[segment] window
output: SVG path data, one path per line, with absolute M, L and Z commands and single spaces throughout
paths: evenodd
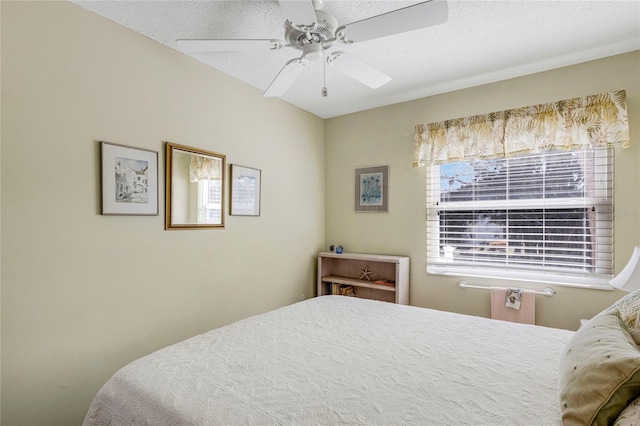
M 613 149 L 630 147 L 625 90 L 619 90 L 548 103 L 418 125 L 415 129 L 413 167 L 427 166 L 427 272 L 435 273 L 517 279 L 604 288 L 613 271 Z
M 518 274 L 529 280 L 555 281 L 551 275 L 563 275 L 562 282 L 566 282 L 566 276 L 582 277 L 607 276 L 612 275 L 613 227 L 612 203 L 613 185 L 613 150 L 608 148 L 568 151 L 553 151 L 502 158 L 456 162 L 439 165 L 429 165 L 427 171 L 427 272 L 503 277 L 517 278 Z

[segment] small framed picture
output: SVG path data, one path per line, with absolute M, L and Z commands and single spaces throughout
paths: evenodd
M 230 196 L 231 200 L 230 207 L 230 215 L 243 216 L 260 216 L 261 184 L 261 170 L 253 168 L 232 164 L 230 167 Z
M 101 142 L 101 171 L 102 215 L 159 215 L 158 192 L 158 152 L 105 142 Z
M 388 198 L 389 194 L 388 183 L 389 166 L 379 166 L 375 167 L 359 168 L 355 170 L 355 212 L 388 212 Z

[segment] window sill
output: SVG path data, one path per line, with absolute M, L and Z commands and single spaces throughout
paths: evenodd
M 439 275 L 482 278 L 487 278 L 500 280 L 523 281 L 535 283 L 550 284 L 588 289 L 605 290 L 611 291 L 615 289 L 609 283 L 611 277 L 598 275 L 589 277 L 583 277 L 568 275 L 548 273 L 535 273 L 528 271 L 500 270 L 500 271 L 484 268 L 455 267 L 442 265 L 431 265 L 427 267 L 427 273 L 433 275 Z

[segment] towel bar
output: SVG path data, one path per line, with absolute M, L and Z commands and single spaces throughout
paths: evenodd
M 459 281 L 459 287 L 464 288 L 470 288 L 488 290 L 492 288 L 498 288 L 506 290 L 508 287 L 490 287 L 482 286 L 470 285 L 465 281 Z M 553 288 L 547 287 L 540 291 L 533 291 L 537 295 L 542 295 L 550 297 L 555 295 L 557 293 Z

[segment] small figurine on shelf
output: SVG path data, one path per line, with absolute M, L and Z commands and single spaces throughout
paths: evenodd
M 372 273 L 374 272 L 370 270 L 369 271 L 368 266 L 366 266 L 363 271 L 362 268 L 360 271 L 362 275 L 358 278 L 361 280 L 365 279 L 369 281 L 371 281 L 370 275 L 374 274 Z
M 329 250 L 330 248 L 330 252 L 334 252 L 335 248 L 335 247 L 334 245 L 330 245 Z
M 343 252 L 343 247 L 340 245 L 336 247 L 336 253 L 338 254 L 342 254 Z

